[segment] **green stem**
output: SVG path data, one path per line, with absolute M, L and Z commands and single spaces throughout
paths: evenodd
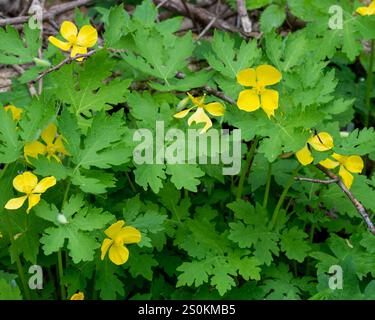
M 61 295 L 61 300 L 65 300 L 66 298 L 65 288 L 63 282 L 63 268 L 62 253 L 60 249 L 58 252 L 58 270 L 59 276 L 60 282 L 59 280 L 60 285 Z
M 298 165 L 293 171 L 291 176 L 284 188 L 284 189 L 278 201 L 273 213 L 271 220 L 271 224 L 272 228 L 274 228 L 278 219 L 278 216 L 281 208 L 287 195 L 290 188 L 293 184 L 295 180 L 295 176 L 298 172 L 300 168 L 300 165 Z
M 367 81 L 366 98 L 366 102 L 367 116 L 365 120 L 365 126 L 368 127 L 370 122 L 371 111 L 371 97 L 373 85 L 373 68 L 374 64 L 375 44 L 375 40 L 371 40 L 371 42 L 370 47 L 371 45 L 370 54 L 370 59 L 368 68 L 367 73 Z
M 240 199 L 242 195 L 244 183 L 245 181 L 246 175 L 249 169 L 253 158 L 255 154 L 256 149 L 259 139 L 259 137 L 255 137 L 255 138 L 250 148 L 246 158 L 246 163 L 244 168 L 242 168 L 240 179 L 238 185 L 236 197 L 236 200 Z
M 17 253 L 14 258 L 16 263 L 17 268 L 19 277 L 23 288 L 24 294 L 27 300 L 31 300 L 31 294 L 28 285 L 26 281 L 22 264 L 18 253 Z M 5 219 L 7 226 L 10 241 L 13 247 L 14 243 L 14 237 L 11 231 L 11 226 L 8 215 L 5 215 Z
M 272 164 L 270 163 L 268 163 L 268 167 L 267 180 L 265 190 L 264 198 L 263 203 L 263 207 L 266 208 L 268 203 L 269 194 L 271 182 L 272 174 Z
M 137 193 L 137 191 L 134 185 L 131 180 L 129 175 L 128 172 L 125 172 L 125 176 L 126 175 L 128 181 L 131 188 L 134 193 Z
M 0 179 L 3 177 L 9 165 L 9 162 L 7 165 L 6 163 L 1 171 L 0 175 Z

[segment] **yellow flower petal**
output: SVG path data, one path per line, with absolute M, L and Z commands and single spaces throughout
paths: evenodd
M 120 231 L 125 223 L 123 220 L 119 220 L 104 231 L 104 232 L 109 238 L 114 239 L 116 236 Z
M 349 171 L 353 173 L 361 173 L 364 167 L 364 163 L 361 157 L 359 156 L 354 155 L 347 157 L 347 158 L 344 164 L 345 168 Z
M 200 97 L 195 97 L 193 96 L 189 93 L 187 93 L 188 96 L 195 106 L 202 107 L 203 107 L 203 106 L 205 99 L 205 95 L 204 95 Z
M 61 26 L 60 28 L 60 32 L 61 34 L 67 41 L 71 43 L 76 41 L 77 37 L 78 30 L 74 23 L 73 23 L 69 21 L 64 21 Z
M 31 212 L 29 211 L 40 202 L 41 195 L 39 194 L 30 194 L 28 197 L 28 209 L 26 211 L 27 213 Z
M 200 130 L 200 134 L 204 133 L 205 132 L 211 127 L 212 127 L 212 122 L 211 120 L 204 111 L 204 109 L 200 107 L 198 107 L 196 111 L 193 114 L 188 120 L 188 124 L 189 126 L 194 122 L 198 124 L 200 123 L 204 123 L 205 125 L 201 131 Z
M 33 190 L 33 193 L 42 193 L 46 192 L 46 190 L 55 185 L 56 185 L 56 178 L 52 176 L 42 179 L 38 184 L 37 184 Z
M 74 294 L 73 294 L 70 299 L 71 300 L 84 300 L 84 294 L 83 292 L 79 292 Z
M 296 156 L 298 160 L 301 164 L 305 166 L 313 162 L 313 158 L 310 151 L 306 145 L 305 147 L 300 150 L 296 152 Z
M 3 108 L 7 111 L 9 110 L 11 111 L 13 120 L 18 121 L 19 121 L 21 117 L 21 113 L 23 112 L 23 109 L 18 108 L 13 105 L 8 105 Z
M 55 139 L 57 132 L 57 128 L 55 124 L 51 123 L 49 126 L 42 131 L 41 136 L 42 140 L 48 145 L 52 145 Z
M 82 47 L 75 45 L 72 48 L 71 55 L 70 55 L 72 58 L 79 54 L 85 54 L 87 53 L 87 49 L 86 47 Z M 84 58 L 82 57 L 80 58 L 75 59 L 78 61 L 83 61 Z
M 264 86 L 276 84 L 277 83 L 281 81 L 282 75 L 275 67 L 268 65 L 261 65 L 256 68 L 256 73 L 257 81 L 258 85 Z
M 48 40 L 55 46 L 64 51 L 68 51 L 71 47 L 71 44 L 69 42 L 65 42 L 60 40 L 55 37 L 51 36 L 49 36 Z
M 108 238 L 106 238 L 105 240 L 104 238 L 101 248 L 101 260 L 103 260 L 110 246 L 111 246 L 113 242 L 114 241 Z
M 223 105 L 221 103 L 217 102 L 213 102 L 213 103 L 206 104 L 204 107 L 204 109 L 212 115 L 215 116 L 223 116 L 225 111 L 225 109 Z
M 183 118 L 189 113 L 192 108 L 188 108 L 190 109 L 186 109 L 179 112 L 173 115 L 173 117 L 178 118 Z
M 127 226 L 120 231 L 118 235 L 124 242 L 125 244 L 138 243 L 141 241 L 141 234 L 139 230 L 133 227 L 129 226 Z
M 30 157 L 37 158 L 40 154 L 44 155 L 47 151 L 46 149 L 47 149 L 45 145 L 38 141 L 33 141 L 35 142 L 27 143 L 24 147 L 24 154 L 26 158 L 30 156 Z
M 320 151 L 326 151 L 332 149 L 334 145 L 332 136 L 329 133 L 325 132 L 321 132 L 309 139 L 308 142 L 315 150 Z
M 61 153 L 65 155 L 69 155 L 69 154 L 66 150 L 62 141 L 63 139 L 63 138 L 60 134 L 56 139 L 54 143 L 54 145 L 56 149 L 56 151 Z
M 335 159 L 341 163 L 339 164 L 344 164 L 347 159 L 347 156 L 342 155 L 335 153 L 334 154 L 333 152 L 332 157 Z
M 129 251 L 126 247 L 122 246 L 120 246 L 112 245 L 109 250 L 109 258 L 114 264 L 119 265 L 125 264 L 129 257 Z
M 278 108 L 279 95 L 277 91 L 275 90 L 274 90 L 267 89 L 262 92 L 261 97 L 261 107 L 266 113 L 269 118 L 274 115 L 275 110 Z
M 37 177 L 32 173 L 27 171 L 17 176 L 13 179 L 13 185 L 16 190 L 20 192 L 27 193 L 29 193 L 34 189 L 38 182 L 38 181 Z
M 343 182 L 348 189 L 350 189 L 352 185 L 353 181 L 354 178 L 352 174 L 347 171 L 343 165 L 341 165 L 339 170 L 339 174 L 342 179 Z
M 238 83 L 244 86 L 255 87 L 256 85 L 256 72 L 254 68 L 249 68 L 239 71 L 236 77 Z
M 340 163 L 336 161 L 334 161 L 329 158 L 326 159 L 319 162 L 319 164 L 320 164 L 324 167 L 328 169 L 333 169 L 337 167 L 337 166 L 341 164 Z
M 96 29 L 90 25 L 84 25 L 80 30 L 77 37 L 77 44 L 82 47 L 91 47 L 95 45 L 98 39 L 98 34 Z
M 27 198 L 27 196 L 24 196 L 20 197 L 11 199 L 6 203 L 5 208 L 9 210 L 14 210 L 19 209 L 23 205 Z
M 249 112 L 255 111 L 255 110 L 259 109 L 260 105 L 260 100 L 258 95 L 255 90 L 251 89 L 252 90 L 247 89 L 249 90 L 244 90 L 240 92 L 237 102 L 237 106 L 242 110 Z
M 357 8 L 356 12 L 361 15 L 364 16 L 364 15 L 368 15 L 369 9 L 368 7 L 360 7 L 358 8 Z

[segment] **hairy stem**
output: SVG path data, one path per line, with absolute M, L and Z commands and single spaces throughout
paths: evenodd
M 26 280 L 22 264 L 19 254 L 17 253 L 14 258 L 16 263 L 18 274 L 23 288 L 24 296 L 25 296 L 27 300 L 31 300 L 31 294 L 27 283 Z M 5 214 L 5 219 L 7 226 L 9 238 L 12 245 L 14 245 L 14 236 L 11 231 L 11 224 L 8 216 L 6 215 Z
M 298 172 L 300 168 L 300 165 L 298 165 L 293 171 L 291 176 L 290 178 L 286 184 L 278 201 L 274 210 L 271 220 L 271 224 L 272 228 L 274 228 L 278 219 L 278 216 L 281 208 L 287 195 L 290 188 L 293 184 L 295 180 L 295 176 Z
M 370 58 L 367 73 L 367 79 L 366 98 L 366 102 L 365 100 L 366 105 L 367 115 L 365 121 L 365 126 L 368 127 L 370 123 L 371 109 L 371 97 L 373 85 L 373 68 L 374 64 L 375 44 L 375 40 L 371 40 Z
M 241 173 L 240 179 L 238 185 L 236 197 L 236 200 L 240 199 L 242 195 L 243 191 L 244 182 L 248 171 L 249 171 L 256 149 L 259 139 L 259 137 L 255 137 L 255 138 L 250 148 L 246 158 L 245 166 L 242 168 Z

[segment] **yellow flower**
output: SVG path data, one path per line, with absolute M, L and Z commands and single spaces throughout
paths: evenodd
M 12 115 L 14 121 L 19 121 L 21 117 L 21 113 L 24 111 L 22 109 L 18 108 L 13 105 L 8 105 L 3 108 L 7 111 L 11 110 Z
M 320 162 L 321 165 L 328 169 L 333 169 L 339 166 L 339 174 L 342 179 L 345 186 L 349 189 L 351 188 L 354 178 L 351 173 L 361 173 L 364 167 L 364 163 L 361 157 L 356 155 L 348 156 L 340 155 L 334 152 L 332 156 L 336 161 L 332 160 L 333 159 L 328 158 Z
M 84 294 L 83 292 L 79 292 L 74 294 L 73 294 L 70 299 L 71 300 L 84 300 Z
M 56 184 L 56 178 L 52 176 L 44 178 L 38 184 L 38 179 L 33 173 L 29 172 L 25 172 L 17 176 L 13 180 L 13 185 L 16 190 L 22 193 L 25 193 L 25 195 L 20 197 L 11 199 L 6 203 L 5 208 L 9 210 L 15 210 L 20 208 L 28 198 L 28 205 L 27 212 L 28 214 L 32 207 L 36 206 L 39 202 L 42 194 L 48 189 Z
M 237 102 L 239 109 L 249 112 L 252 112 L 260 108 L 263 109 L 269 118 L 274 115 L 274 111 L 278 108 L 279 93 L 275 90 L 267 89 L 266 86 L 273 85 L 281 81 L 282 75 L 277 69 L 269 65 L 259 65 L 256 69 L 252 68 L 241 70 L 237 75 L 237 82 L 242 85 L 248 87 L 253 87 L 250 89 L 246 89 L 240 92 Z
M 375 1 L 371 1 L 373 2 L 367 7 L 364 6 L 362 7 L 357 8 L 356 12 L 361 15 L 363 16 L 368 15 L 375 15 Z
M 197 123 L 204 123 L 205 125 L 199 134 L 205 133 L 208 129 L 212 127 L 212 121 L 205 112 L 205 109 L 209 113 L 214 116 L 223 116 L 225 110 L 223 105 L 219 102 L 215 102 L 206 104 L 204 104 L 205 99 L 205 95 L 201 97 L 194 97 L 188 93 L 188 96 L 196 108 L 196 111 L 189 117 L 188 122 L 189 127 L 193 122 Z M 175 118 L 184 118 L 194 107 L 189 108 L 179 112 L 174 115 Z
M 101 248 L 101 260 L 103 260 L 109 248 L 109 258 L 113 263 L 117 265 L 121 265 L 125 263 L 128 259 L 129 255 L 129 250 L 123 244 L 139 243 L 141 239 L 141 233 L 136 228 L 128 226 L 127 227 L 123 227 L 125 223 L 123 220 L 119 220 L 108 228 L 104 232 L 109 238 L 104 239 Z
M 300 150 L 296 152 L 296 156 L 298 160 L 301 164 L 305 166 L 313 162 L 313 158 L 308 146 L 309 145 L 315 149 L 316 150 L 321 152 L 326 151 L 332 149 L 334 145 L 332 136 L 329 133 L 325 132 L 321 132 L 316 135 L 315 135 L 308 139 L 307 144 Z
M 61 162 L 60 158 L 55 154 L 60 153 L 64 155 L 69 155 L 65 149 L 62 141 L 63 137 L 61 135 L 57 135 L 57 128 L 55 124 L 51 124 L 42 132 L 41 137 L 45 144 L 38 141 L 31 142 L 26 144 L 24 148 L 24 155 L 27 160 L 29 156 L 35 158 L 36 158 L 40 155 L 46 155 L 49 160 L 52 156 L 54 158 L 59 162 Z
M 81 28 L 79 32 L 76 26 L 72 22 L 68 21 L 64 21 L 60 28 L 60 32 L 62 36 L 67 42 L 62 41 L 52 36 L 48 38 L 51 43 L 57 47 L 64 51 L 69 51 L 71 48 L 71 57 L 74 57 L 78 54 L 83 54 L 87 53 L 87 48 L 93 47 L 96 43 L 98 39 L 98 34 L 95 28 L 90 25 L 85 25 Z M 77 61 L 82 61 L 84 58 L 78 58 Z

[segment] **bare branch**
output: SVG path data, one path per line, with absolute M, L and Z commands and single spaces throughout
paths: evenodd
M 300 181 L 304 181 L 313 183 L 322 184 L 328 184 L 337 183 L 337 179 L 322 180 L 320 179 L 314 179 L 303 177 L 295 177 L 295 180 Z
M 30 82 L 33 83 L 37 82 L 45 76 L 50 73 L 59 69 L 65 65 L 70 63 L 80 58 L 86 58 L 96 53 L 96 50 L 92 50 L 85 54 L 79 54 L 74 57 L 68 57 L 55 66 L 43 72 L 35 79 Z
M 325 175 L 334 180 L 336 180 L 336 183 L 347 196 L 349 199 L 353 204 L 364 221 L 367 225 L 369 231 L 375 235 L 375 227 L 370 218 L 369 215 L 364 207 L 361 203 L 352 193 L 345 185 L 339 177 L 330 171 L 319 164 L 317 164 L 317 168 L 322 171 Z

